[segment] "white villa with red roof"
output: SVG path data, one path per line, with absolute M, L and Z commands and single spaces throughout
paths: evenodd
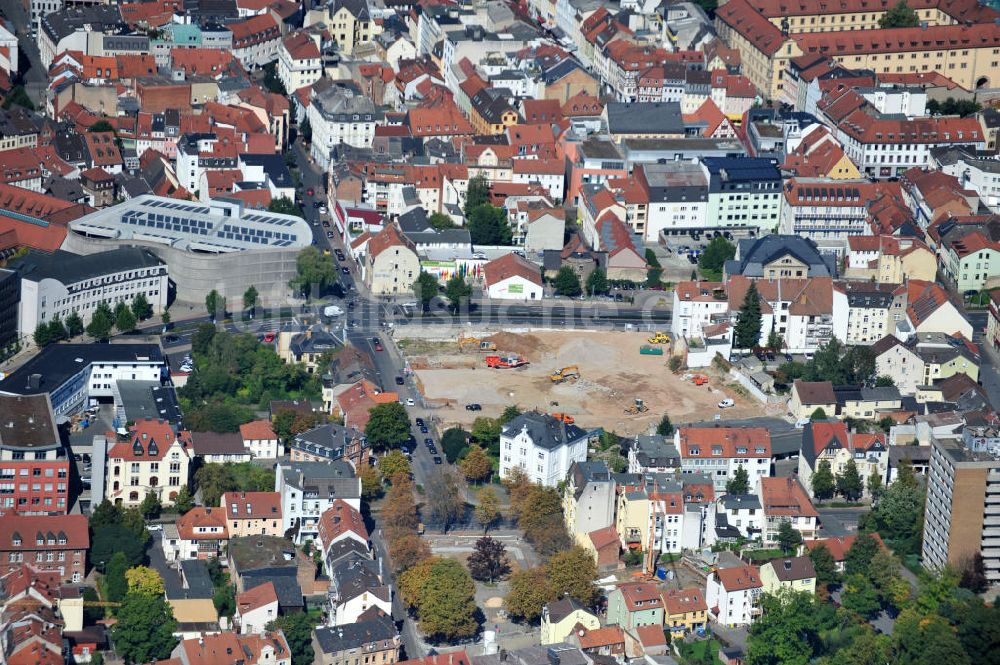
M 172 503 L 180 489 L 188 485 L 192 443 L 190 433 L 186 431 L 175 432 L 171 424 L 163 420 L 144 419 L 136 422 L 131 428 L 127 437 L 123 437 L 108 451 L 108 458 L 105 496 L 116 505 L 138 506 L 149 492 L 157 495 L 161 503 Z

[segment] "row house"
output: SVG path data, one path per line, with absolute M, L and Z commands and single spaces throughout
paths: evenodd
M 176 561 L 217 558 L 223 553 L 229 538 L 223 508 L 197 506 L 178 518 L 173 528 L 168 524 L 163 531 L 163 551 L 167 561 Z
M 220 499 L 220 508 L 222 512 L 226 532 L 232 537 L 241 537 L 258 535 L 281 536 L 285 535 L 285 529 L 282 514 L 281 495 L 277 492 L 256 492 L 234 491 L 224 493 Z
M 63 584 L 81 584 L 86 574 L 86 555 L 90 544 L 87 517 L 80 515 L 23 515 L 7 514 L 0 521 L 0 575 L 9 575 L 28 567 L 31 571 L 54 573 Z M 12 591 L 8 588 L 4 588 L 7 593 Z
M 896 331 L 896 322 L 901 319 L 905 304 L 905 293 L 893 285 L 858 281 L 835 282 L 833 289 L 833 307 L 835 326 L 834 335 L 847 345 L 870 345 L 880 340 L 887 335 L 894 335 Z
M 710 476 L 715 492 L 724 492 L 727 484 L 741 468 L 748 473 L 750 492 L 755 492 L 761 480 L 771 475 L 773 463 L 770 432 L 765 428 L 737 427 L 712 427 L 708 428 L 689 427 L 677 429 L 673 445 L 680 452 L 681 474 L 704 474 Z
M 954 287 L 957 292 L 964 293 L 991 289 L 1000 283 L 1000 242 L 994 241 L 991 229 L 965 228 L 960 227 L 943 237 L 940 250 L 942 272 Z
M 238 146 L 232 133 L 220 129 L 211 133 L 194 133 L 182 135 L 177 144 L 176 161 L 176 176 L 181 187 L 190 192 L 198 191 L 203 175 L 206 171 L 236 169 L 238 165 Z
M 252 17 L 236 23 L 231 23 L 226 26 L 232 33 L 232 53 L 246 69 L 250 70 L 263 67 L 268 64 L 277 60 L 279 48 L 281 41 L 281 29 L 272 14 L 268 13 Z
M 1000 164 L 997 160 L 978 157 L 975 152 L 964 146 L 949 146 L 931 150 L 931 169 L 938 169 L 947 174 L 960 179 L 964 186 L 976 192 L 982 202 L 992 210 L 1000 210 Z
M 629 483 L 620 484 L 616 489 L 615 531 L 622 548 L 676 554 L 685 550 L 698 549 L 713 542 L 711 512 L 716 494 L 711 477 L 706 474 L 692 474 L 680 475 L 672 472 L 664 474 L 643 474 Z
M 360 479 L 356 477 L 353 467 L 346 461 L 334 462 L 291 462 L 283 464 L 279 462 L 276 468 L 276 490 L 280 496 L 283 527 L 282 533 L 290 534 L 296 544 L 318 539 L 320 516 L 338 500 L 344 501 L 356 510 L 360 510 L 361 486 Z
M 107 475 L 105 495 L 113 503 L 127 507 L 138 506 L 151 492 L 164 504 L 172 504 L 181 488 L 188 487 L 190 465 L 193 445 L 190 433 L 184 430 L 175 431 L 170 423 L 164 420 L 141 419 L 130 427 L 127 435 L 119 437 L 107 454 Z
M 684 71 L 672 66 L 680 64 L 673 61 L 670 53 L 662 48 L 640 45 L 623 40 L 616 40 L 606 45 L 595 57 L 595 71 L 603 84 L 612 90 L 617 101 L 624 102 L 649 101 L 680 101 L 681 95 L 676 95 L 675 90 L 683 87 Z M 658 86 L 662 90 L 661 95 L 669 99 L 658 99 L 655 91 Z M 671 66 L 668 71 L 663 62 Z
M 852 279 L 873 280 L 877 283 L 891 285 L 901 284 L 907 278 L 934 282 L 938 267 L 936 256 L 920 238 L 891 236 L 881 235 L 853 236 L 848 238 L 845 276 Z
M 318 535 L 316 545 L 327 570 L 331 569 L 335 563 L 333 547 L 342 541 L 351 540 L 365 552 L 371 552 L 370 536 L 359 511 L 344 501 L 336 500 L 321 514 L 318 526 Z
M 313 132 L 311 154 L 321 168 L 326 168 L 335 161 L 335 154 L 342 144 L 359 148 L 368 148 L 372 146 L 376 126 L 384 121 L 382 113 L 376 109 L 370 98 L 356 95 L 348 89 L 331 86 L 320 92 L 313 89 L 311 102 L 307 110 L 307 117 Z
M 811 422 L 805 426 L 798 466 L 798 478 L 803 485 L 811 490 L 811 480 L 813 475 L 824 462 L 828 462 L 834 475 L 843 474 L 849 462 L 853 461 L 864 484 L 864 496 L 870 496 L 868 480 L 873 476 L 878 478 L 880 483 L 884 483 L 887 476 L 888 464 L 888 446 L 885 435 L 881 433 L 861 433 L 849 430 L 848 425 L 842 421 L 829 421 L 825 422 Z
M 763 585 L 759 568 L 748 564 L 718 569 L 709 573 L 706 589 L 706 601 L 710 615 L 720 624 L 730 628 L 751 625 L 761 612 L 760 598 L 763 593 Z
M 807 279 L 789 279 L 757 280 L 756 285 L 761 301 L 761 309 L 763 324 L 759 346 L 766 346 L 766 336 L 773 330 L 783 337 L 787 353 L 811 353 L 828 343 L 834 335 L 833 286 L 832 279 L 828 277 L 816 277 Z M 742 276 L 733 276 L 727 284 L 730 317 L 736 317 L 745 299 L 751 280 Z
M 15 513 L 32 515 L 67 514 L 69 507 L 69 473 L 70 461 L 62 444 L 49 393 L 34 395 L 0 395 L 0 409 L 7 424 L 0 442 L 0 514 L 10 516 Z
M 278 52 L 277 76 L 282 83 L 286 91 L 293 92 L 303 87 L 310 86 L 321 78 L 323 73 L 319 45 L 320 35 L 302 31 L 291 34 L 282 39 Z
M 777 541 L 777 535 L 782 522 L 789 522 L 794 529 L 799 532 L 804 540 L 814 539 L 818 532 L 818 514 L 805 490 L 798 479 L 790 477 L 762 478 L 758 493 L 764 516 L 762 539 L 765 545 L 774 545 Z
M 905 341 L 893 336 L 887 336 L 872 345 L 877 375 L 891 378 L 901 395 L 917 395 L 922 386 L 928 386 L 959 374 L 965 374 L 974 381 L 978 381 L 981 362 L 981 357 L 978 347 L 966 338 L 939 333 L 925 333 L 915 335 Z
M 702 339 L 707 328 L 729 320 L 729 303 L 725 284 L 721 282 L 691 281 L 678 282 L 674 291 L 672 311 L 671 332 L 675 338 Z

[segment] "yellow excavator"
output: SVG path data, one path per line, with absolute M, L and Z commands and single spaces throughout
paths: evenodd
M 568 381 L 570 382 L 574 382 L 579 379 L 581 375 L 578 366 L 573 365 L 552 372 L 549 378 L 553 383 L 558 384 Z
M 669 345 L 671 343 L 671 339 L 669 335 L 663 332 L 657 332 L 646 340 L 650 344 L 665 344 Z
M 457 342 L 461 351 L 465 351 L 469 349 L 481 351 L 496 351 L 497 348 L 495 343 L 481 340 L 478 338 L 467 336 L 463 333 L 458 336 Z
M 623 412 L 627 415 L 636 415 L 648 411 L 648 407 L 646 406 L 641 398 L 635 398 L 634 404 L 626 408 Z

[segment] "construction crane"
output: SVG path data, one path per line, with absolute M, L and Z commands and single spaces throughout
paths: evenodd
M 552 372 L 549 377 L 552 382 L 557 384 L 562 383 L 567 381 L 574 382 L 580 378 L 581 374 L 577 365 L 572 365 Z
M 641 398 L 635 398 L 634 404 L 626 408 L 623 412 L 627 415 L 636 415 L 648 411 L 648 407 L 646 406 Z

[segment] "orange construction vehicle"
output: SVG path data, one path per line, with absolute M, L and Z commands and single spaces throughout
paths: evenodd
M 567 425 L 572 425 L 575 423 L 575 419 L 571 416 L 567 414 L 558 412 L 555 412 L 550 414 L 553 418 Z
M 691 380 L 697 386 L 699 386 L 707 384 L 709 380 L 707 376 L 701 375 L 694 375 Z
M 524 366 L 528 364 L 527 359 L 522 356 L 516 355 L 488 355 L 485 359 L 487 367 L 492 368 L 515 368 Z

